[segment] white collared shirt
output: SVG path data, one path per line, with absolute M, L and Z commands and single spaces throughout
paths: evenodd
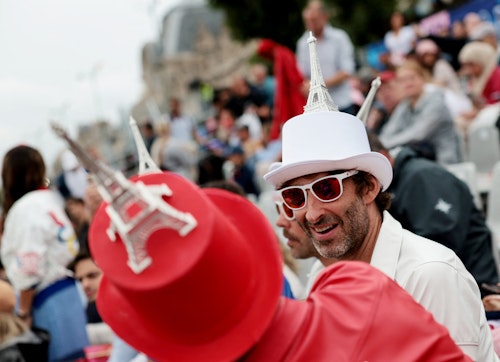
M 471 274 L 467 271 L 463 264 L 453 251 L 438 243 L 416 235 L 402 228 L 401 224 L 386 211 L 383 215 L 383 223 L 374 250 L 370 264 L 382 271 L 394 280 L 410 294 L 427 310 L 432 313 L 437 321 L 447 327 L 453 340 L 470 357 L 476 361 L 498 361 L 493 346 L 491 332 L 486 320 L 478 286 Z
M 455 253 L 450 249 L 438 243 L 419 236 L 403 229 L 400 223 L 391 216 L 388 211 L 383 212 L 383 221 L 372 256 L 370 264 L 383 272 L 405 289 L 408 293 L 428 311 L 433 315 L 436 321 L 448 328 L 451 337 L 462 350 L 466 354 L 475 361 L 499 361 L 493 347 L 491 331 L 487 323 L 479 289 L 476 282 Z M 313 266 L 309 275 L 313 282 L 324 268 L 318 260 Z M 310 279 L 308 285 L 312 284 Z

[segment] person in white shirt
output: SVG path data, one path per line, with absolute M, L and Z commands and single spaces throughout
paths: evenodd
M 407 55 L 413 50 L 417 36 L 412 26 L 405 26 L 405 21 L 404 16 L 401 12 L 397 11 L 392 13 L 390 20 L 391 29 L 384 35 L 384 44 L 387 49 L 389 54 L 388 65 L 391 68 L 395 68 L 402 64 L 406 59 Z
M 349 114 L 337 111 L 333 101 L 323 87 L 312 89 L 305 109 L 314 109 L 287 121 L 282 130 L 282 162 L 273 163 L 263 178 L 279 192 L 285 205 L 294 211 L 295 219 L 308 236 L 321 256 L 339 261 L 349 260 L 366 262 L 382 271 L 407 291 L 410 295 L 433 315 L 436 321 L 447 327 L 452 338 L 465 354 L 477 361 L 498 361 L 493 347 L 492 335 L 487 322 L 477 283 L 454 252 L 442 245 L 407 231 L 386 211 L 390 205 L 391 195 L 385 191 L 390 185 L 393 175 L 392 167 L 388 159 L 380 153 L 371 151 L 365 126 L 361 120 Z M 314 39 L 310 39 L 311 62 L 315 62 Z M 321 74 L 319 68 L 314 76 L 316 85 L 321 83 Z

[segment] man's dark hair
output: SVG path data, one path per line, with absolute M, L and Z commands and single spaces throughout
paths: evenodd
M 80 250 L 73 260 L 73 261 L 70 262 L 67 267 L 70 271 L 75 272 L 75 268 L 77 264 L 81 261 L 86 259 L 90 259 L 93 260 L 92 256 L 91 256 L 89 251 L 86 249 L 82 249 L 84 250 Z
M 358 173 L 352 176 L 353 181 L 355 182 L 357 195 L 362 195 L 364 191 L 372 186 L 372 178 L 376 177 L 368 173 L 363 171 L 359 171 Z M 378 208 L 381 213 L 385 210 L 389 209 L 391 202 L 391 194 L 387 192 L 381 191 L 376 197 L 375 202 Z

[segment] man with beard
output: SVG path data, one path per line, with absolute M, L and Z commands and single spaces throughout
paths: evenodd
M 327 266 L 333 264 L 335 260 L 323 257 L 315 248 L 310 239 L 305 233 L 295 219 L 293 210 L 289 209 L 283 202 L 278 200 L 276 201 L 278 217 L 275 224 L 283 230 L 283 235 L 286 240 L 287 245 L 290 249 L 290 253 L 294 259 L 308 259 L 313 257 L 317 259 L 313 264 L 307 276 L 306 291 L 306 295 L 308 295 L 319 273 Z
M 453 340 L 468 356 L 477 361 L 494 361 L 498 360 L 493 348 L 491 332 L 487 323 L 477 283 L 454 252 L 440 244 L 405 230 L 387 211 L 391 196 L 385 192 L 392 180 L 392 167 L 387 158 L 380 153 L 371 151 L 365 126 L 358 118 L 338 110 L 327 92 L 316 57 L 315 40 L 312 36 L 310 40 L 311 62 L 315 71 L 308 100 L 304 114 L 295 117 L 286 122 L 282 131 L 282 162 L 272 164 L 264 179 L 280 192 L 284 204 L 294 211 L 294 217 L 311 240 L 321 256 L 341 261 L 354 260 L 366 262 L 382 271 L 400 285 L 434 316 L 437 321 L 447 327 Z

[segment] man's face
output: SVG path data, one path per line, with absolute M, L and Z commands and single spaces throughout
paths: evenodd
M 277 226 L 283 229 L 283 235 L 287 240 L 287 244 L 290 249 L 291 254 L 293 258 L 298 259 L 306 259 L 312 257 L 317 257 L 318 253 L 313 244 L 309 238 L 302 229 L 296 220 L 287 220 L 282 213 L 279 213 L 276 223 Z
M 339 199 L 331 202 L 323 202 L 319 200 L 308 189 L 306 203 L 303 209 L 295 210 L 295 217 L 297 222 L 305 232 L 308 237 L 313 243 L 320 255 L 326 258 L 335 258 L 340 260 L 353 259 L 362 246 L 368 233 L 369 225 L 368 211 L 362 198 L 356 194 L 354 181 L 350 177 L 343 180 L 343 192 Z M 319 173 L 297 178 L 287 183 L 286 186 L 305 185 L 328 175 L 328 173 Z
M 401 93 L 405 97 L 419 97 L 423 93 L 424 89 L 425 81 L 422 75 L 418 74 L 415 70 L 407 68 L 401 68 L 397 73 L 397 80 L 399 84 Z
M 396 79 L 392 79 L 382 83 L 376 95 L 376 99 L 383 104 L 386 109 L 391 112 L 400 101 L 402 97 L 401 92 L 399 88 L 399 84 Z
M 95 301 L 97 296 L 97 291 L 102 278 L 102 272 L 98 266 L 89 258 L 79 261 L 75 266 L 75 278 L 80 282 L 89 302 Z
M 303 11 L 303 21 L 306 29 L 313 32 L 314 36 L 319 37 L 321 36 L 324 28 L 328 21 L 328 16 L 322 12 L 321 13 L 320 7 L 317 3 L 313 2 Z

